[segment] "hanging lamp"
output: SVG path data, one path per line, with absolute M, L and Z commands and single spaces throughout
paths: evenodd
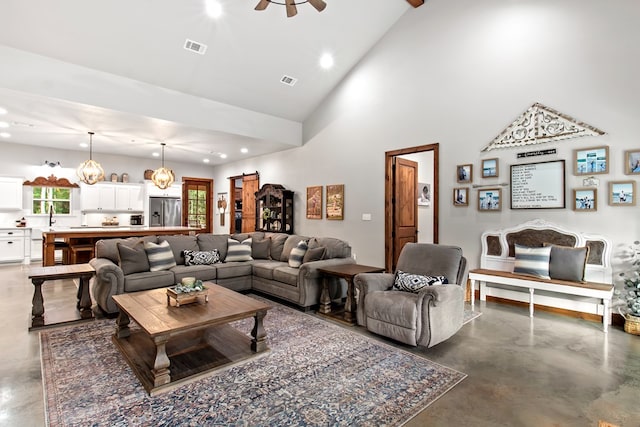
M 165 189 L 169 187 L 174 182 L 175 178 L 174 172 L 170 169 L 164 167 L 164 153 L 165 143 L 161 143 L 162 147 L 162 166 L 154 171 L 151 177 L 152 182 L 160 189 Z
M 104 179 L 104 171 L 101 165 L 97 162 L 92 159 L 92 137 L 94 134 L 94 132 L 88 132 L 90 139 L 90 158 L 84 162 L 79 166 L 77 170 L 77 174 L 81 181 L 87 184 L 92 185 Z

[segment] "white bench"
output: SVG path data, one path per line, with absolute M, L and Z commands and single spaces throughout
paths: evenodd
M 480 281 L 480 300 L 485 300 L 489 296 L 529 303 L 530 316 L 533 317 L 535 304 L 593 314 L 602 316 L 603 328 L 606 333 L 611 320 L 611 301 L 613 297 L 612 270 L 610 264 L 611 243 L 605 237 L 574 232 L 541 220 L 534 220 L 517 226 L 505 229 L 485 232 L 482 236 L 482 245 L 481 268 L 470 270 L 469 275 L 471 287 L 471 302 L 473 307 L 475 296 L 475 283 Z M 541 246 L 546 243 L 577 247 L 586 246 L 590 248 L 589 255 L 585 269 L 585 282 L 575 282 L 552 279 L 545 279 L 513 273 L 514 261 L 514 247 L 516 243 L 526 246 Z

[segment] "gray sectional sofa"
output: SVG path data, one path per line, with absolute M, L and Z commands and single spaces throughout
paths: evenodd
M 340 239 L 323 237 L 309 237 L 279 233 L 253 232 L 233 235 L 204 233 L 193 236 L 180 235 L 170 236 L 151 236 L 100 240 L 96 243 L 95 256 L 90 262 L 96 272 L 91 287 L 92 295 L 100 311 L 109 314 L 116 313 L 118 309 L 112 299 L 112 295 L 170 286 L 180 282 L 183 277 L 193 277 L 205 281 L 209 281 L 237 291 L 255 290 L 292 303 L 306 310 L 319 303 L 323 279 L 316 269 L 330 265 L 353 263 L 350 244 Z M 170 246 L 176 266 L 156 271 L 150 266 L 144 247 L 145 242 Z M 251 247 L 251 260 L 227 262 L 233 256 L 227 256 L 228 248 L 237 246 L 236 242 L 243 242 Z M 189 254 L 215 251 L 219 254 L 220 262 L 192 265 L 193 259 L 186 259 L 190 265 L 185 265 L 185 250 Z M 346 282 L 332 279 L 329 284 L 331 299 L 343 298 L 346 294 Z M 296 248 L 301 240 L 308 242 L 308 248 L 299 267 L 292 267 L 297 263 L 289 261 L 292 251 L 299 252 Z M 228 239 L 233 239 L 231 246 Z

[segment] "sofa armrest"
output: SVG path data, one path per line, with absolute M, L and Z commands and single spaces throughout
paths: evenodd
M 93 281 L 92 292 L 93 297 L 101 310 L 108 314 L 118 312 L 118 309 L 110 296 L 124 293 L 124 275 L 121 268 L 110 260 L 106 258 L 94 258 L 88 263 L 95 269 L 95 277 Z
M 357 311 L 356 313 L 358 325 L 365 326 L 366 328 L 366 317 L 364 313 L 364 299 L 367 294 L 376 291 L 384 291 L 389 289 L 393 286 L 394 278 L 394 274 L 388 273 L 362 273 L 355 276 L 354 280 L 354 284 L 356 291 Z
M 315 304 L 319 301 L 322 288 L 323 275 L 317 269 L 330 266 L 356 263 L 352 258 L 331 258 L 322 260 L 304 263 L 300 266 L 298 275 L 299 295 L 299 306 L 306 307 Z M 331 278 L 329 285 L 330 299 L 336 299 L 346 296 L 346 283 L 343 279 Z

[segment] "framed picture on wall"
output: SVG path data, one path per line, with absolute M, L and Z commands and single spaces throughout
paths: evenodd
M 500 211 L 502 207 L 501 190 L 500 188 L 490 188 L 488 189 L 483 189 L 478 191 L 478 211 Z
M 344 184 L 338 185 L 326 185 L 326 218 L 329 220 L 344 220 Z
M 430 206 L 431 194 L 431 189 L 430 184 L 422 183 L 418 183 L 417 193 L 417 206 Z
M 633 206 L 636 204 L 635 195 L 635 181 L 611 181 L 609 184 L 609 204 L 612 206 Z
M 322 219 L 322 206 L 323 186 L 313 186 L 311 187 L 307 187 L 307 192 L 306 215 L 307 219 Z
M 573 210 L 583 212 L 592 212 L 597 210 L 597 190 L 594 188 L 577 188 L 573 190 Z
M 453 188 L 453 202 L 454 206 L 459 207 L 467 207 L 469 203 L 468 198 L 468 187 L 461 187 L 457 188 Z
M 472 181 L 472 164 L 466 164 L 462 165 L 458 165 L 457 168 L 456 172 L 457 176 L 457 182 L 460 183 L 471 183 Z
M 499 158 L 493 158 L 491 159 L 486 159 L 482 160 L 482 177 L 486 178 L 499 177 Z
M 636 174 L 640 174 L 640 149 L 638 150 L 633 150 L 625 151 L 625 174 L 631 175 Z
M 578 149 L 574 150 L 574 175 L 599 174 L 605 174 L 609 172 L 609 153 L 608 146 L 603 146 L 601 147 L 596 147 L 585 149 Z

